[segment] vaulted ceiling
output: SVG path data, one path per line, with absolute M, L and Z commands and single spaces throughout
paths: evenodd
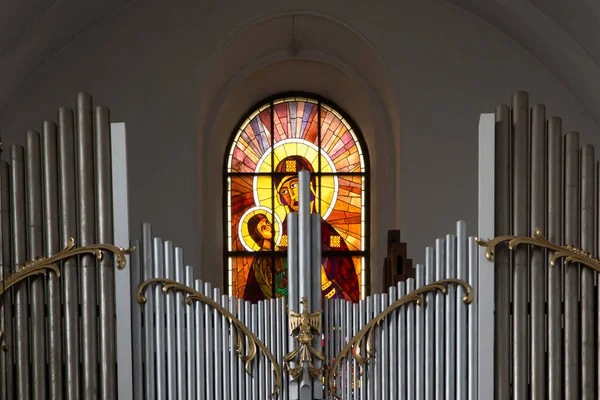
M 587 113 L 600 126 L 600 43 L 597 39 L 600 35 L 600 1 L 594 0 L 446 0 L 480 18 L 502 31 L 531 54 L 560 81 L 582 107 L 582 113 Z M 33 73 L 43 66 L 45 62 L 77 36 L 104 18 L 108 17 L 131 0 L 82 1 L 78 0 L 4 0 L 0 8 L 0 112 L 5 107 Z M 490 56 L 494 53 L 491 47 Z
M 48 60 L 81 33 L 90 28 L 100 20 L 109 16 L 131 0 L 106 0 L 92 1 L 70 0 L 3 0 L 0 4 L 0 111 L 4 109 L 11 99 L 26 82 L 28 78 Z
M 537 59 L 573 96 L 582 107 L 582 113 L 587 113 L 600 126 L 600 43 L 597 39 L 600 35 L 600 2 L 596 0 L 458 0 L 447 0 L 489 23 L 505 33 Z

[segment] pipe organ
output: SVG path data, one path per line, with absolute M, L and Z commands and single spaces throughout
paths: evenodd
M 508 104 L 481 116 L 479 134 L 479 226 L 467 228 L 464 220 L 432 242 L 414 268 L 394 234 L 386 273 L 387 289 L 356 302 L 322 297 L 320 215 L 309 213 L 309 171 L 299 171 L 299 211 L 288 216 L 287 296 L 250 303 L 197 278 L 198 269 L 186 264 L 183 250 L 145 224 L 130 241 L 127 210 L 125 130 L 123 124 L 111 124 L 109 109 L 93 105 L 90 94 L 79 93 L 75 109 L 59 108 L 56 122 L 44 121 L 40 131 L 27 132 L 23 143 L 6 146 L 0 165 L 0 346 L 0 399 L 366 399 L 597 398 L 600 393 L 599 281 L 599 166 L 592 146 L 580 144 L 578 132 L 564 133 L 560 117 L 547 118 L 544 105 L 530 106 L 527 93 L 516 92 Z M 395 258 L 404 253 L 405 268 L 399 273 Z

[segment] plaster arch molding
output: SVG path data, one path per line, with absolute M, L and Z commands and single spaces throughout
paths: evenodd
M 223 204 L 221 194 L 223 190 L 222 169 L 230 137 L 240 121 L 257 102 L 278 93 L 293 91 L 311 92 L 330 100 L 348 114 L 358 126 L 366 142 L 370 156 L 371 192 L 371 290 L 381 290 L 381 270 L 386 251 L 386 231 L 399 226 L 399 118 L 393 77 L 380 56 L 362 35 L 344 23 L 326 16 L 300 12 L 292 14 L 273 15 L 255 22 L 235 34 L 215 57 L 205 78 L 201 95 L 199 123 L 199 186 L 202 190 L 200 209 L 203 249 L 211 249 L 200 255 L 204 265 L 222 265 Z

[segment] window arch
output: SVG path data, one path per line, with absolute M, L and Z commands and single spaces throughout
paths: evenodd
M 232 135 L 225 158 L 224 191 L 224 258 L 230 294 L 253 302 L 263 299 L 287 295 L 286 261 L 287 241 L 287 213 L 296 209 L 294 183 L 299 170 L 307 169 L 311 172 L 312 210 L 322 215 L 322 262 L 323 295 L 330 298 L 345 298 L 354 302 L 364 297 L 369 289 L 369 161 L 366 147 L 359 131 L 349 118 L 330 102 L 311 94 L 296 93 L 282 95 L 262 101 L 243 118 Z

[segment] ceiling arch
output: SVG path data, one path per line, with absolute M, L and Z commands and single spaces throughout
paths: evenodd
M 446 0 L 480 18 L 503 32 L 532 55 L 567 89 L 582 108 L 582 113 L 587 113 L 598 126 L 600 123 L 600 44 L 597 39 L 600 35 L 600 2 L 589 0 L 518 0 L 511 1 L 497 0 Z M 490 49 L 490 56 L 493 56 L 493 49 Z
M 515 0 L 511 1 L 497 0 L 445 0 L 487 22 L 506 34 L 536 58 L 573 96 L 583 109 L 596 123 L 600 125 L 600 44 L 596 39 L 600 34 L 600 2 L 593 0 Z M 81 2 L 76 0 L 5 0 L 0 13 L 0 113 L 27 81 L 50 58 L 78 36 L 102 20 L 108 18 L 133 0 L 101 0 Z

